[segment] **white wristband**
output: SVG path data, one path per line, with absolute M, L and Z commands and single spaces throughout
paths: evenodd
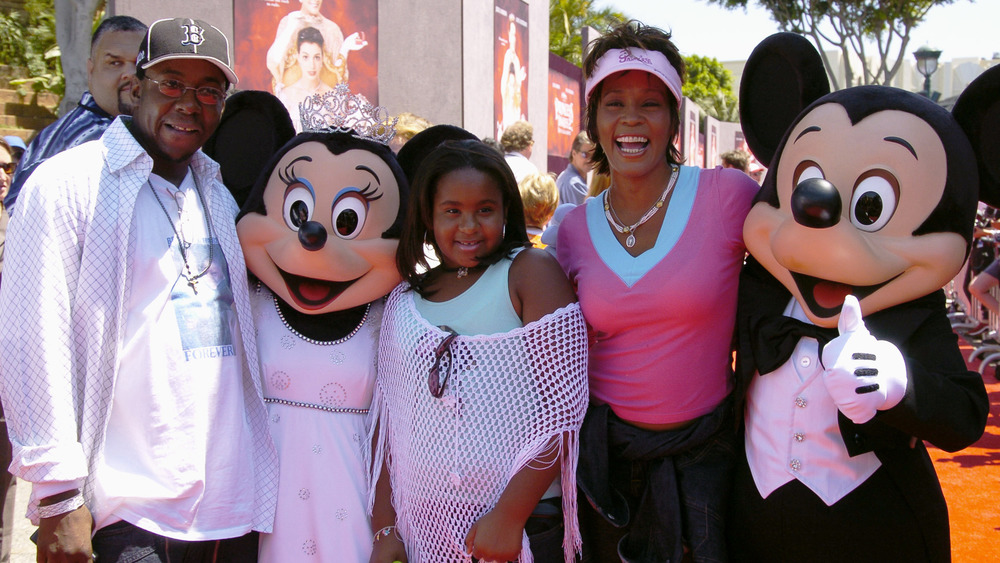
M 84 498 L 81 492 L 76 495 L 62 501 L 49 505 L 38 507 L 38 514 L 40 518 L 49 518 L 73 511 L 84 505 Z

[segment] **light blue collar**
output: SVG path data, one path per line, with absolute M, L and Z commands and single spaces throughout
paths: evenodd
M 604 262 L 628 287 L 632 286 L 657 264 L 667 256 L 684 232 L 692 210 L 697 193 L 700 168 L 681 165 L 678 179 L 666 210 L 666 214 L 659 231 L 654 247 L 635 257 L 631 256 L 618 241 L 605 216 L 603 203 L 604 195 L 587 199 L 586 216 L 588 231 L 598 254 Z

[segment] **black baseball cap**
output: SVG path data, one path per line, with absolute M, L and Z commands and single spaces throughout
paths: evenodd
M 201 59 L 216 65 L 224 74 L 231 85 L 237 84 L 238 79 L 231 66 L 229 43 L 228 39 L 218 28 L 201 20 L 186 18 L 159 19 L 150 26 L 139 50 L 136 66 L 144 70 L 157 63 L 168 60 L 187 59 Z

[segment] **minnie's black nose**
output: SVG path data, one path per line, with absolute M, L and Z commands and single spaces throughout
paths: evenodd
M 315 251 L 319 250 L 323 248 L 327 239 L 327 232 L 321 223 L 313 221 L 307 221 L 299 227 L 298 236 L 300 243 L 306 250 Z

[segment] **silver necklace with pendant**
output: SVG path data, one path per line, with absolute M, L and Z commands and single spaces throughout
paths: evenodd
M 638 221 L 630 226 L 625 225 L 620 220 L 611 205 L 609 197 L 612 187 L 610 187 L 605 191 L 604 198 L 604 207 L 606 218 L 615 230 L 619 233 L 628 235 L 625 242 L 627 248 L 632 248 L 635 244 L 636 240 L 634 234 L 635 230 L 653 217 L 659 209 L 663 207 L 665 200 L 675 186 L 677 180 L 679 168 L 673 164 L 671 175 L 668 184 L 658 200 L 654 204 Z
M 184 264 L 184 268 L 181 274 L 196 295 L 197 293 L 197 283 L 200 278 L 207 274 L 213 262 L 214 256 L 214 246 L 212 242 L 212 233 L 207 204 L 198 184 L 197 177 L 193 176 L 195 188 L 202 206 L 204 218 L 209 240 L 209 253 L 208 262 L 202 271 L 197 274 L 192 274 L 187 251 L 191 247 L 192 243 L 186 240 L 182 235 L 184 221 L 182 216 L 185 199 L 184 193 L 178 190 L 172 193 L 178 208 L 178 221 L 181 225 L 180 230 L 172 219 L 170 214 L 166 209 L 155 188 L 149 180 L 146 180 L 156 200 L 171 226 L 177 238 L 179 250 Z

